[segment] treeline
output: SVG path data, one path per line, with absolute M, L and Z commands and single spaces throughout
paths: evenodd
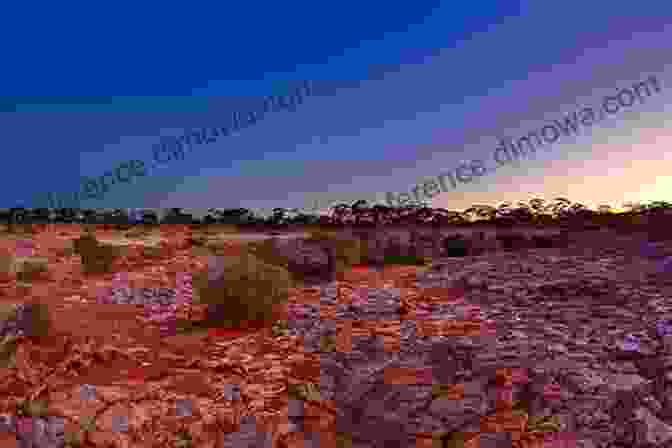
M 22 208 L 0 209 L 0 221 L 12 226 L 18 224 L 74 223 L 109 225 L 123 227 L 138 225 L 181 224 L 198 225 L 226 224 L 247 227 L 279 228 L 306 225 L 342 226 L 463 225 L 485 224 L 498 226 L 531 225 L 545 226 L 576 222 L 585 225 L 633 224 L 653 217 L 660 218 L 672 218 L 672 203 L 664 201 L 654 201 L 648 204 L 634 203 L 623 204 L 623 212 L 615 212 L 610 205 L 601 205 L 594 210 L 564 198 L 557 198 L 549 202 L 536 198 L 528 202 L 502 203 L 498 206 L 475 205 L 463 211 L 455 211 L 418 205 L 394 207 L 379 204 L 369 205 L 364 199 L 350 204 L 340 204 L 331 208 L 329 213 L 322 215 L 306 213 L 298 209 L 275 208 L 270 216 L 263 216 L 245 208 L 212 208 L 200 219 L 186 213 L 180 208 L 170 208 L 160 215 L 154 210 L 144 209 L 84 209 L 64 208 L 56 209 L 40 208 L 32 209 Z

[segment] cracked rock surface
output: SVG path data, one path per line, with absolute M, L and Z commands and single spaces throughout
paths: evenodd
M 415 447 L 417 434 L 433 434 L 479 433 L 479 447 L 522 447 L 495 423 L 507 419 L 500 407 L 502 400 L 524 411 L 530 420 L 554 416 L 559 426 L 543 435 L 544 447 L 573 446 L 591 448 L 632 447 L 672 447 L 672 299 L 670 295 L 672 275 L 651 262 L 651 254 L 632 253 L 632 248 L 610 248 L 603 252 L 560 254 L 540 249 L 518 253 L 515 259 L 505 255 L 440 260 L 435 267 L 417 278 L 416 288 L 459 283 L 465 291 L 464 303 L 477 308 L 471 319 L 489 323 L 490 331 L 464 335 L 428 336 L 419 332 L 416 320 L 400 318 L 400 295 L 393 289 L 361 289 L 352 304 L 336 306 L 336 320 L 400 319 L 400 349 L 385 351 L 380 337 L 352 337 L 352 351 L 321 353 L 321 398 L 335 400 L 337 412 L 336 430 L 350 435 L 354 447 Z M 424 369 L 427 374 L 413 384 L 393 384 L 385 373 L 395 368 Z M 335 331 L 325 323 L 310 326 L 297 320 L 294 331 L 310 332 L 315 350 L 319 334 L 328 335 Z M 454 319 L 458 311 L 449 303 L 434 304 L 429 314 L 434 318 Z M 460 393 L 436 398 L 431 392 L 438 384 L 453 385 Z M 334 288 L 323 287 L 320 304 L 335 304 Z M 509 416 L 509 426 L 524 428 L 526 423 Z M 495 424 L 483 425 L 490 418 Z

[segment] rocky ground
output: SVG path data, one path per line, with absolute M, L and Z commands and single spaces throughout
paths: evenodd
M 431 269 L 396 269 L 351 276 L 301 292 L 289 305 L 285 335 L 265 340 L 261 351 L 254 351 L 247 338 L 228 344 L 204 340 L 188 357 L 160 345 L 161 356 L 141 360 L 157 364 L 165 356 L 172 370 L 161 378 L 143 377 L 142 395 L 129 382 L 88 385 L 84 374 L 77 381 L 80 398 L 53 399 L 69 418 L 83 407 L 111 408 L 100 416 L 99 430 L 90 440 L 132 446 L 124 434 L 149 430 L 147 424 L 174 426 L 175 418 L 189 419 L 194 435 L 210 424 L 214 414 L 234 409 L 240 423 L 214 438 L 190 446 L 227 447 L 305 447 L 350 446 L 354 448 L 397 447 L 591 447 L 672 447 L 672 329 L 671 274 L 665 264 L 666 243 L 647 246 L 632 238 L 609 239 L 610 244 L 573 246 L 566 249 L 542 249 L 435 260 Z M 4 414 L 0 426 L 38 447 L 62 447 L 65 418 L 54 415 L 31 419 Z M 284 421 L 268 432 L 256 417 L 280 410 Z M 179 393 L 170 385 L 182 381 L 180 375 L 199 371 L 203 391 L 196 391 L 196 376 L 186 382 Z M 132 304 L 138 295 L 120 288 L 107 299 Z M 122 397 L 132 411 L 125 421 L 111 406 Z M 157 305 L 166 306 L 174 295 L 156 287 Z M 289 388 L 315 384 L 320 393 L 290 393 Z M 233 366 L 242 371 L 237 381 L 222 373 Z M 292 366 L 289 371 L 270 366 L 281 360 Z M 173 410 L 153 419 L 147 415 L 164 408 Z M 49 393 L 60 397 L 62 387 Z M 146 290 L 139 297 L 154 295 Z
M 399 290 L 359 290 L 360 301 L 336 307 L 333 321 L 322 321 L 322 332 L 335 332 L 336 322 L 351 322 L 351 326 L 372 319 L 385 320 L 400 330 L 399 349 L 385 349 L 382 337 L 351 337 L 351 352 L 320 353 L 321 392 L 334 402 L 337 432 L 352 436 L 353 447 L 416 447 L 421 435 L 441 435 L 447 446 L 507 447 L 512 446 L 576 447 L 672 447 L 672 326 L 668 326 L 671 304 L 667 294 L 672 283 L 669 273 L 660 272 L 661 258 L 656 259 L 657 248 L 649 248 L 649 259 L 632 252 L 632 244 L 576 255 L 576 249 L 560 254 L 552 250 L 532 250 L 522 253 L 441 261 L 414 284 L 420 291 L 432 289 L 438 292 L 443 284 L 462 285 L 463 295 L 425 310 L 416 305 L 414 313 L 398 316 L 404 305 Z M 421 318 L 454 320 L 461 317 L 473 320 L 476 332 L 448 328 L 443 336 L 422 331 Z M 555 418 L 556 428 L 531 436 L 534 425 L 542 425 L 544 417 Z M 335 290 L 322 289 L 321 304 L 333 303 Z M 391 371 L 412 378 L 397 384 L 390 378 Z M 446 386 L 447 394 L 437 397 L 432 394 L 440 383 Z M 463 445 L 448 445 L 450 439 L 464 441 Z

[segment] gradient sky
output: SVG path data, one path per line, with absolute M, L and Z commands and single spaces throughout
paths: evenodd
M 545 148 L 530 159 L 503 168 L 433 198 L 432 206 L 458 210 L 474 205 L 562 196 L 589 205 L 672 199 L 670 114 L 672 105 L 672 4 L 663 1 L 617 2 L 606 1 L 518 2 L 490 0 L 477 2 L 391 2 L 362 9 L 361 2 L 279 4 L 272 6 L 197 3 L 181 5 L 114 2 L 112 7 L 88 3 L 44 4 L 36 15 L 34 4 L 2 15 L 17 18 L 3 25 L 4 67 L 0 74 L 1 120 L 5 161 L 0 200 L 5 207 L 44 205 L 44 194 L 78 190 L 80 176 L 96 177 L 127 159 L 150 160 L 152 147 L 162 135 L 176 135 L 188 127 L 226 126 L 228 113 L 258 97 L 286 92 L 289 80 L 312 80 L 320 94 L 309 98 L 293 112 L 271 113 L 257 124 L 157 169 L 129 185 L 114 185 L 104 199 L 84 201 L 82 207 L 122 207 L 206 209 L 211 207 L 288 208 L 357 200 L 382 201 L 386 192 L 408 192 L 416 183 L 456 167 L 461 160 L 482 159 L 489 166 L 499 138 L 521 136 L 584 106 L 598 107 L 602 98 L 654 75 L 661 85 L 661 92 Z

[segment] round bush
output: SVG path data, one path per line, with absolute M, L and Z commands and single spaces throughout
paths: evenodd
M 264 321 L 271 321 L 274 306 L 287 301 L 292 283 L 290 274 L 286 269 L 268 264 L 261 261 L 251 254 L 246 252 L 234 257 L 214 257 L 213 264 L 209 269 L 195 275 L 194 285 L 201 303 L 208 305 L 208 320 L 228 326 L 237 326 L 249 320 Z M 217 275 L 213 278 L 208 278 L 211 271 L 216 271 Z
M 86 234 L 74 240 L 73 244 L 74 248 L 76 254 L 81 255 L 84 253 L 95 250 L 98 245 L 98 242 L 94 235 Z

